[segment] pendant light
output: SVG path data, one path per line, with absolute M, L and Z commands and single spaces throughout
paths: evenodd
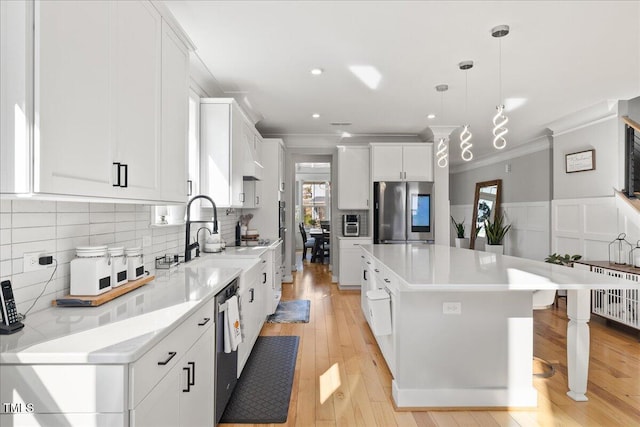
M 499 97 L 498 104 L 496 107 L 497 111 L 493 119 L 493 136 L 494 134 L 493 144 L 496 149 L 503 149 L 506 145 L 506 140 L 504 137 L 508 132 L 506 125 L 509 120 L 504 114 L 504 106 L 502 102 L 502 93 L 501 52 L 501 38 L 509 34 L 509 25 L 500 25 L 492 28 L 491 33 L 492 36 L 499 39 Z
M 444 168 L 448 165 L 448 144 L 446 138 L 442 137 L 438 140 L 436 151 L 437 163 L 439 167 Z M 448 85 L 444 84 L 436 85 L 436 91 L 440 92 L 441 98 L 441 105 L 440 114 L 441 120 L 444 119 L 443 110 L 443 96 L 444 92 L 448 90 Z
M 472 134 L 469 129 L 470 128 L 469 124 L 465 124 L 461 133 L 460 134 L 460 140 L 461 156 L 464 161 L 471 161 L 473 158 L 473 153 L 471 152 L 472 144 L 471 142 Z M 473 61 L 469 60 L 467 61 L 463 61 L 458 64 L 461 70 L 465 71 L 465 115 L 468 119 L 468 84 L 467 71 L 473 67 Z

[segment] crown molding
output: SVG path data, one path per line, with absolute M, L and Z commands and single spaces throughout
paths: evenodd
M 548 124 L 547 128 L 556 136 L 569 132 L 607 120 L 618 115 L 619 104 L 619 100 L 605 100 L 589 107 L 563 117 Z
M 543 135 L 511 149 L 507 151 L 503 151 L 496 153 L 489 154 L 467 163 L 452 165 L 450 167 L 450 173 L 459 173 L 491 165 L 538 152 L 550 149 L 552 145 L 551 137 L 548 135 Z

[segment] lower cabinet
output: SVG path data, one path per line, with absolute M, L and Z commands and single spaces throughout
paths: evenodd
M 246 285 L 239 293 L 239 302 L 240 320 L 243 340 L 238 347 L 238 370 L 237 375 L 239 377 L 248 359 L 265 320 L 265 312 L 264 312 L 266 288 L 266 261 L 263 259 L 259 268 L 255 270 L 257 274 L 251 277 L 247 277 L 247 281 Z
M 131 411 L 131 427 L 146 426 L 152 427 L 161 426 L 213 426 L 214 422 L 214 392 L 213 388 L 214 380 L 213 361 L 214 329 L 210 327 L 174 366 L 171 370 L 156 386 L 152 391 L 136 408 Z
M 371 244 L 371 239 L 367 238 L 339 238 L 339 287 L 341 288 L 360 287 L 361 282 L 360 277 L 360 264 L 359 262 L 361 255 L 360 245 Z

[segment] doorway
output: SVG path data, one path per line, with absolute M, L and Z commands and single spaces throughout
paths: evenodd
M 306 161 L 295 163 L 295 210 L 294 214 L 296 226 L 296 253 L 295 260 L 296 270 L 302 270 L 307 262 L 330 264 L 331 250 L 330 252 L 331 238 L 330 233 L 331 225 L 331 162 L 318 162 Z

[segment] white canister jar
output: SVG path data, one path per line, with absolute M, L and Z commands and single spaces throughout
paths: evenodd
M 71 295 L 96 296 L 112 289 L 111 267 L 106 246 L 95 246 L 93 247 L 80 247 L 76 248 L 76 258 L 70 262 L 70 291 Z
M 112 247 L 108 249 L 108 253 L 110 257 L 112 273 L 111 271 L 111 279 L 112 287 L 117 287 L 127 283 L 128 271 L 128 267 L 127 258 L 124 252 L 124 247 Z
M 124 251 L 127 259 L 128 271 L 127 275 L 128 277 L 128 281 L 133 281 L 138 279 L 144 276 L 144 268 L 142 250 L 139 246 L 134 248 L 128 248 Z

